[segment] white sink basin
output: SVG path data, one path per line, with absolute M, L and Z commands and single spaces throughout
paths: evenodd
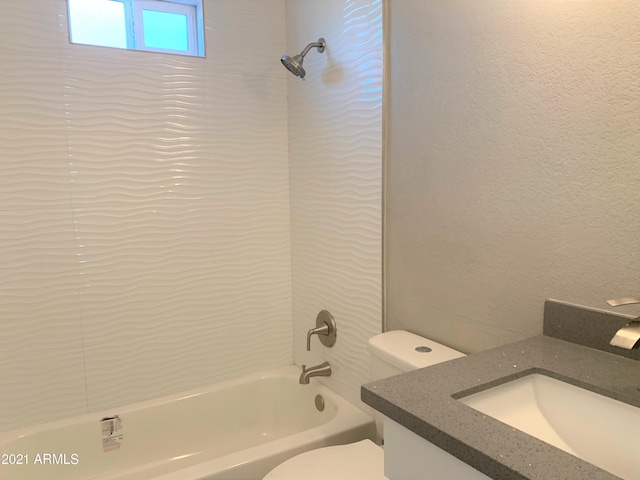
M 640 480 L 640 408 L 610 398 L 541 374 L 532 374 L 486 390 L 458 399 L 463 403 L 483 413 L 627 480 Z

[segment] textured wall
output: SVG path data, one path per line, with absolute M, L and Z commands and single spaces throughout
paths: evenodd
M 333 375 L 325 381 L 330 387 L 355 404 L 362 405 L 359 400 L 359 386 L 368 380 L 369 364 L 366 346 L 367 339 L 381 331 L 381 187 L 382 1 L 348 0 L 326 0 L 315 2 L 304 0 L 287 0 L 287 53 L 292 55 L 322 36 L 327 40 L 327 50 L 321 54 L 314 49 L 305 58 L 306 82 L 291 76 L 288 82 L 290 170 L 291 183 L 294 346 L 296 364 L 315 365 L 327 359 L 332 365 Z M 315 326 L 315 317 L 321 309 L 328 309 L 335 317 L 338 327 L 337 344 L 329 350 L 313 337 L 311 353 L 305 350 L 306 332 Z
M 207 55 L 205 59 L 68 45 L 65 0 L 4 0 L 0 28 L 0 207 L 0 385 L 0 429 L 8 429 L 126 403 L 292 362 L 289 205 L 287 143 L 286 74 L 277 59 L 285 47 L 285 6 L 282 0 L 206 0 Z
M 390 4 L 391 83 L 386 240 L 388 328 L 406 328 L 470 353 L 542 332 L 543 299 L 552 298 L 599 308 L 606 307 L 604 299 L 640 294 L 640 11 L 638 1 L 491 0 L 487 2 L 452 1 L 392 0 Z M 639 312 L 636 307 L 619 312 Z

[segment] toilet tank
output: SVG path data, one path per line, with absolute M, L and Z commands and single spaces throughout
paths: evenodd
M 380 379 L 466 356 L 460 352 L 433 341 L 406 331 L 397 330 L 382 333 L 373 337 L 369 340 L 369 349 L 371 361 L 371 382 Z
M 374 381 L 447 361 L 465 356 L 465 354 L 433 341 L 406 331 L 397 330 L 383 333 L 370 338 L 368 344 L 370 355 L 370 380 Z M 383 436 L 382 414 L 374 411 L 374 415 L 377 433 L 375 441 L 381 445 Z

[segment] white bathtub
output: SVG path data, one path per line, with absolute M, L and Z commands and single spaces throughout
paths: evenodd
M 352 442 L 375 436 L 375 427 L 370 417 L 313 379 L 309 385 L 298 384 L 299 368 L 286 367 L 192 391 L 42 425 L 0 434 L 0 479 L 5 480 L 239 480 L 260 479 L 281 462 L 301 452 L 323 446 Z M 317 393 L 323 396 L 325 404 L 324 412 L 317 411 L 314 400 Z M 118 416 L 121 429 L 117 430 L 118 419 L 101 421 L 106 417 Z

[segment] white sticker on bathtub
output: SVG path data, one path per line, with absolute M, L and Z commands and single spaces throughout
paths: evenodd
M 106 417 L 101 420 L 102 443 L 103 449 L 105 453 L 117 450 L 119 449 L 123 440 L 122 423 L 121 418 L 117 415 L 113 417 Z

